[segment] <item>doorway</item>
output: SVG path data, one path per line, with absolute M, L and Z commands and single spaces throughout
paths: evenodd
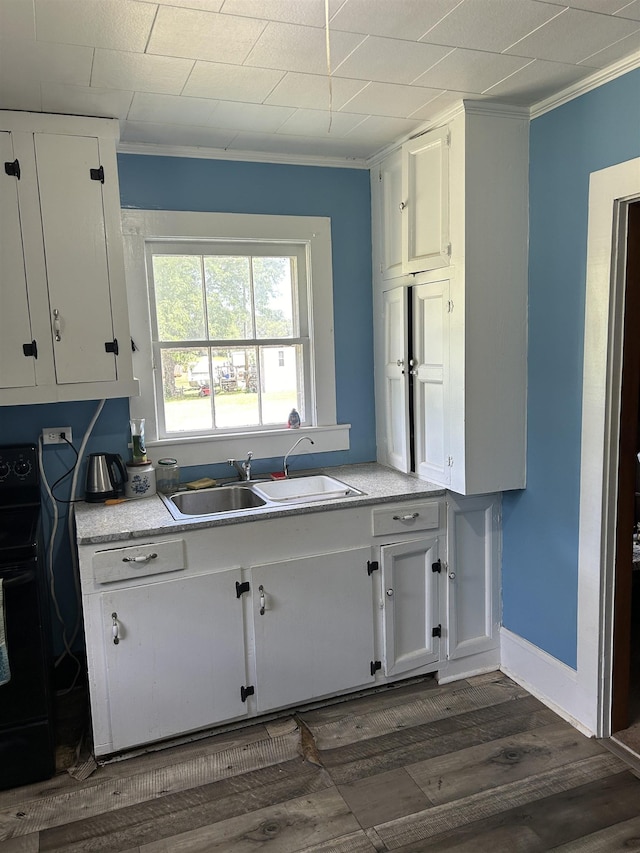
M 624 340 L 622 352 L 622 378 L 621 387 L 618 470 L 615 578 L 613 617 L 613 653 L 611 719 L 611 732 L 634 752 L 640 754 L 640 562 L 635 562 L 635 538 L 640 520 L 640 502 L 637 496 L 640 480 L 638 454 L 640 450 L 640 301 L 640 202 L 629 204 L 627 229 L 624 313 Z

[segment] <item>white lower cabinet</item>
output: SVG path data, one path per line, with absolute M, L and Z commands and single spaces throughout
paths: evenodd
M 372 549 L 366 547 L 255 566 L 251 570 L 252 603 L 256 656 L 256 703 L 260 712 L 329 695 L 372 683 L 374 678 L 370 665 L 375 652 L 372 584 L 366 568 Z
M 440 635 L 438 583 L 439 574 L 432 569 L 437 566 L 438 538 L 434 537 L 381 546 L 380 564 L 384 618 L 383 629 L 383 662 L 385 675 L 392 676 L 410 671 L 438 661 L 440 657 Z
M 387 682 L 437 671 L 440 682 L 498 668 L 500 501 L 498 494 L 466 499 L 449 493 L 446 498 L 417 498 L 195 530 L 169 535 L 79 547 L 94 749 L 101 756 Z
M 242 601 L 237 597 L 235 583 L 241 581 L 241 571 L 232 571 L 168 580 L 99 594 L 103 626 L 107 637 L 105 652 L 113 751 L 199 729 L 247 715 L 247 706 L 241 697 L 245 668 Z

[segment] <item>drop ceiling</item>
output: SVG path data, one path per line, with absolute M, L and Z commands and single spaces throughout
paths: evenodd
M 215 149 L 236 156 L 253 153 L 261 158 L 289 159 L 320 158 L 364 162 L 382 149 L 422 128 L 461 98 L 494 101 L 532 108 L 616 67 L 634 67 L 640 64 L 640 0 L 266 0 L 0 0 L 0 108 L 119 118 L 123 146 Z

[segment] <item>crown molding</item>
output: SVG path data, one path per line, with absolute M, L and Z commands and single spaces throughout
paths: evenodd
M 163 156 L 202 159 L 213 159 L 231 161 L 265 163 L 323 167 L 357 169 L 369 169 L 368 162 L 363 158 L 343 158 L 314 155 L 290 155 L 271 153 L 233 151 L 222 149 L 142 143 L 120 142 L 117 146 L 117 152 L 125 154 L 143 154 L 149 156 Z
M 534 119 L 563 105 L 578 97 L 591 91 L 623 75 L 640 67 L 640 51 L 634 53 L 603 69 L 599 69 L 589 76 L 552 96 L 531 106 L 530 111 L 530 118 Z

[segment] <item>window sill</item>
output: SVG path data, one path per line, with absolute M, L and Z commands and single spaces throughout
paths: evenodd
M 154 464 L 161 458 L 167 456 L 175 457 L 181 466 L 192 466 L 225 462 L 230 458 L 242 458 L 251 450 L 255 459 L 264 459 L 285 455 L 298 438 L 305 436 L 313 439 L 314 445 L 312 449 L 308 444 L 304 452 L 319 453 L 349 449 L 349 438 L 350 424 L 338 424 L 340 425 L 309 427 L 292 430 L 275 430 L 271 432 L 249 433 L 222 436 L 177 438 L 147 441 L 146 446 L 149 457 Z

